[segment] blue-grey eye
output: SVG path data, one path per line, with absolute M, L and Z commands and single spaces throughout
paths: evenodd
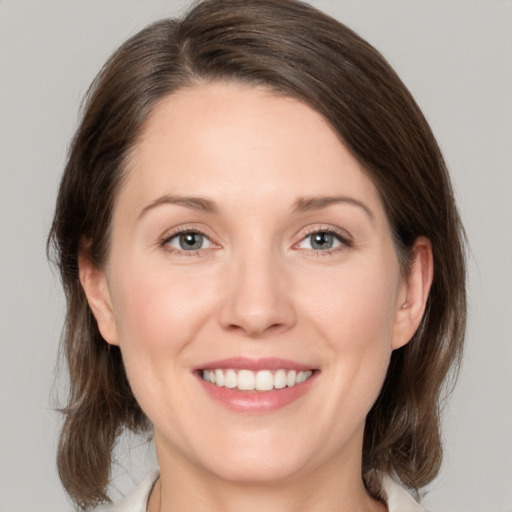
M 186 251 L 193 251 L 203 249 L 212 244 L 207 237 L 200 233 L 191 231 L 187 231 L 176 235 L 169 239 L 168 244 L 175 249 Z
M 310 249 L 318 251 L 327 250 L 335 248 L 341 245 L 340 237 L 333 233 L 326 231 L 317 231 L 306 236 L 299 245 L 300 248 L 306 249 Z

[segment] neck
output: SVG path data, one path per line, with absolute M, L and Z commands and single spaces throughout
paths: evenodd
M 238 512 L 242 510 L 246 512 L 321 512 L 329 511 L 342 512 L 385 512 L 388 507 L 370 497 L 365 488 L 361 477 L 360 464 L 345 464 L 341 467 L 334 456 L 331 464 L 288 479 L 284 481 L 257 483 L 226 481 L 210 473 L 203 472 L 182 459 L 169 461 L 159 456 L 161 476 L 152 494 L 148 507 L 148 512 L 173 512 L 181 510 L 190 510 L 194 512 Z

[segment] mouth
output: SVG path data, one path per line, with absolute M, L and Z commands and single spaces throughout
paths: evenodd
M 225 387 L 229 389 L 237 389 L 241 391 L 251 391 L 266 392 L 294 387 L 308 380 L 313 374 L 313 370 L 289 370 L 282 368 L 275 370 L 264 369 L 257 371 L 253 371 L 246 369 L 226 369 L 218 368 L 198 371 L 203 380 L 219 387 Z
M 321 370 L 289 360 L 269 358 L 256 360 L 244 358 L 232 358 L 206 364 L 194 370 L 196 376 L 203 389 L 210 398 L 233 411 L 256 414 L 265 413 L 280 409 L 304 396 L 312 386 Z

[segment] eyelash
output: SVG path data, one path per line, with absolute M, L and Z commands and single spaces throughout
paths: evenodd
M 313 235 L 321 233 L 331 235 L 335 238 L 340 242 L 340 246 L 331 249 L 321 250 L 310 249 L 318 256 L 327 256 L 332 255 L 340 251 L 353 246 L 353 241 L 349 237 L 338 230 L 332 227 L 327 227 L 321 228 L 308 229 L 305 234 L 298 243 L 302 242 Z M 295 246 L 299 244 L 294 244 Z
M 215 246 L 215 245 L 205 233 L 198 229 L 184 226 L 178 229 L 170 234 L 163 237 L 159 244 L 165 250 L 177 256 L 194 257 L 199 257 L 207 254 L 208 249 L 187 250 L 175 249 L 169 245 L 172 240 L 184 234 L 194 234 L 202 236 Z M 306 249 L 312 251 L 319 256 L 326 256 L 331 255 L 345 248 L 349 248 L 353 246 L 353 241 L 336 229 L 331 227 L 308 229 L 298 242 L 292 246 L 295 247 L 313 235 L 321 233 L 331 235 L 340 243 L 339 247 L 324 250 Z
M 163 249 L 169 252 L 174 255 L 188 257 L 196 257 L 205 256 L 208 249 L 202 249 L 192 250 L 188 251 L 174 248 L 169 245 L 172 240 L 182 235 L 187 234 L 193 234 L 200 235 L 209 241 L 213 245 L 215 245 L 207 235 L 202 231 L 195 228 L 185 226 L 179 228 L 168 235 L 164 236 L 159 244 Z

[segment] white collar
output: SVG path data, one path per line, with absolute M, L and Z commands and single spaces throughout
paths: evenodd
M 425 508 L 418 503 L 407 491 L 388 475 L 383 475 L 383 488 L 386 495 L 386 501 L 389 512 L 429 512 Z

